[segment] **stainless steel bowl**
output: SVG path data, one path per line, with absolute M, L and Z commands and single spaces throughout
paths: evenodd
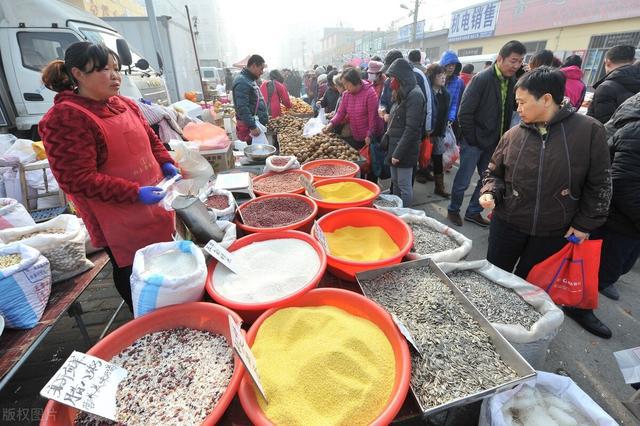
M 267 145 L 261 144 L 259 145 L 251 145 L 244 148 L 244 153 L 247 158 L 252 161 L 264 161 L 270 156 L 274 155 L 276 152 L 276 148 L 271 145 Z

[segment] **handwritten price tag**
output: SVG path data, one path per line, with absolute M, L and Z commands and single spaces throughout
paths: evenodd
M 239 268 L 234 263 L 232 254 L 215 241 L 211 239 L 204 248 L 206 252 L 216 259 L 231 271 L 236 274 L 240 273 L 239 272 Z
M 322 197 L 318 192 L 314 186 L 313 187 L 312 181 L 308 180 L 306 177 L 301 175 L 299 178 L 300 181 L 309 195 L 313 198 L 321 200 L 323 198 Z
M 244 365 L 253 381 L 260 392 L 264 400 L 268 402 L 266 395 L 259 378 L 257 371 L 256 360 L 241 332 L 239 325 L 234 320 L 231 316 L 228 316 L 231 337 L 232 339 L 232 346 Z
M 314 221 L 314 233 L 320 243 L 324 248 L 326 253 L 330 253 L 330 251 L 329 246 L 323 231 L 319 225 L 317 221 Z
M 116 421 L 116 394 L 118 385 L 128 374 L 125 369 L 95 357 L 74 351 L 40 392 L 42 396 L 83 411 Z
M 415 341 L 410 332 L 399 318 L 395 314 L 391 314 L 393 320 L 398 328 L 405 338 L 414 348 L 418 354 L 422 357 L 422 351 Z

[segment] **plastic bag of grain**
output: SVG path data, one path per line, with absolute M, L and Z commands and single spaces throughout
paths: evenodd
M 131 288 L 134 314 L 136 318 L 159 308 L 171 305 L 198 301 L 202 299 L 207 271 L 204 253 L 192 242 L 187 240 L 152 244 L 137 251 L 134 258 L 131 280 Z
M 0 198 L 0 229 L 5 229 L 36 225 L 32 217 L 27 211 L 24 206 L 14 199 L 8 198 Z
M 271 172 L 283 172 L 292 169 L 296 169 L 300 168 L 300 164 L 295 156 L 282 156 L 274 155 L 276 156 L 271 156 L 266 159 L 265 164 L 264 173 Z
M 393 208 L 403 208 L 403 203 L 401 198 L 395 195 L 387 194 L 380 194 L 374 201 L 374 207 L 378 209 L 385 210 Z
M 232 193 L 229 191 L 211 186 L 205 192 L 201 199 L 205 204 L 210 212 L 214 214 L 214 218 L 220 220 L 233 220 L 236 208 L 236 204 Z M 221 199 L 224 197 L 226 198 L 226 207 L 219 208 L 223 206 L 216 206 L 213 197 Z
M 514 292 L 537 312 L 541 316 L 528 329 L 515 321 L 511 323 L 499 323 L 489 320 L 492 324 L 534 368 L 543 368 L 546 357 L 548 347 L 558 332 L 564 320 L 564 315 L 561 309 L 556 306 L 546 292 L 538 287 L 531 284 L 519 277 L 503 270 L 484 260 L 477 261 L 450 263 L 439 263 L 440 268 L 448 275 L 459 271 L 472 271 L 481 275 L 496 285 L 509 289 Z M 502 302 L 506 303 L 503 297 Z M 455 279 L 451 279 L 456 284 Z
M 19 241 L 37 250 L 49 260 L 52 277 L 54 283 L 73 277 L 90 269 L 95 265 L 86 258 L 85 235 L 77 218 L 73 215 L 63 214 L 45 222 L 31 226 L 0 230 L 0 240 L 7 244 Z
M 47 305 L 51 289 L 51 273 L 48 260 L 35 249 L 23 244 L 11 244 L 0 247 L 0 315 L 5 318 L 7 328 L 30 329 L 37 325 Z
M 466 257 L 471 250 L 472 246 L 472 241 L 461 233 L 434 219 L 425 215 L 404 214 L 399 217 L 412 228 L 414 235 L 414 249 L 406 257 L 411 260 L 426 258 L 431 258 L 436 262 L 457 262 Z
M 570 378 L 546 372 L 538 371 L 535 379 L 522 384 L 484 400 L 481 407 L 479 422 L 479 426 L 508 426 L 517 424 L 525 426 L 562 425 L 580 426 L 585 425 L 612 426 L 619 424 L 608 414 Z

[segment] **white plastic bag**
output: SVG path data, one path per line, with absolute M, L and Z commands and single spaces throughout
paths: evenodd
M 309 138 L 318 134 L 322 133 L 322 131 L 325 126 L 322 122 L 319 117 L 315 117 L 317 118 L 312 118 L 307 121 L 304 126 L 303 131 L 303 137 Z
M 46 257 L 50 264 L 52 279 L 54 283 L 70 278 L 91 269 L 94 265 L 86 258 L 85 235 L 76 216 L 64 214 L 45 222 L 31 226 L 0 230 L 0 240 L 7 244 L 18 241 L 37 250 Z
M 472 241 L 461 233 L 434 219 L 425 215 L 419 215 L 406 214 L 399 217 L 408 224 L 415 223 L 420 223 L 429 227 L 437 232 L 447 235 L 458 244 L 458 248 L 446 250 L 441 252 L 425 255 L 409 252 L 406 257 L 411 260 L 430 258 L 437 262 L 457 262 L 466 257 L 471 250 L 472 246 Z
M 574 406 L 577 410 L 593 424 L 600 426 L 615 426 L 619 424 L 610 416 L 579 387 L 571 378 L 545 372 L 538 371 L 536 378 L 507 391 L 495 395 L 483 401 L 479 421 L 479 426 L 509 426 L 513 424 L 510 419 L 506 419 L 502 411 L 503 406 L 509 402 L 523 387 L 535 387 L 543 390 Z
M 262 173 L 275 172 L 283 172 L 287 170 L 300 168 L 300 164 L 295 156 L 279 156 L 275 155 L 267 158 L 265 162 L 265 167 Z M 276 165 L 272 162 L 277 159 L 287 159 L 287 163 L 282 166 Z
M 446 129 L 443 143 L 444 147 L 443 160 L 443 169 L 446 170 L 450 169 L 459 158 L 460 156 L 460 152 L 454 132 L 449 124 Z
M 137 251 L 134 258 L 131 280 L 131 288 L 134 314 L 136 318 L 161 307 L 177 304 L 199 301 L 203 296 L 207 270 L 204 255 L 200 249 L 191 241 L 174 241 L 170 242 L 152 244 Z
M 5 229 L 27 226 L 32 226 L 36 224 L 32 217 L 27 211 L 23 205 L 17 202 L 17 200 L 9 198 L 0 198 L 0 230 Z
M 211 185 L 206 191 L 201 199 L 205 203 L 208 198 L 214 195 L 222 195 L 227 197 L 228 204 L 228 208 L 220 210 L 209 207 L 206 208 L 214 215 L 214 219 L 223 220 L 233 220 L 235 213 L 235 209 L 236 205 L 232 192 L 222 189 L 218 189 Z
M 219 243 L 223 248 L 227 249 L 236 241 L 237 237 L 237 230 L 236 225 L 234 222 L 222 220 L 218 220 L 216 223 L 220 229 L 224 232 L 223 240 Z
M 403 203 L 401 198 L 395 195 L 387 194 L 380 194 L 374 202 L 373 206 L 378 209 L 388 211 L 388 209 L 396 208 L 395 209 L 403 208 Z M 379 205 L 377 200 L 385 201 L 388 203 L 393 204 L 393 206 Z
M 170 142 L 170 146 L 174 152 L 174 158 L 179 168 L 184 179 L 190 179 L 194 180 L 194 185 L 198 188 L 204 187 L 206 183 L 214 174 L 211 164 L 200 154 L 196 151 L 188 148 L 184 141 L 172 140 Z
M 254 116 L 256 126 L 260 131 L 260 135 L 256 137 L 255 138 L 252 134 L 252 145 L 270 144 L 266 136 L 267 129 L 259 120 L 257 116 Z
M 328 123 L 328 121 L 326 118 L 326 113 L 324 108 L 320 108 L 318 114 L 317 118 L 325 127 Z
M 9 134 L 0 134 L 0 156 L 4 156 L 6 152 L 13 144 L 17 139 L 15 135 Z
M 84 235 L 85 245 L 85 250 L 87 255 L 89 255 L 98 252 L 102 250 L 102 248 L 95 247 L 91 241 L 87 228 L 82 219 L 78 217 L 78 221 L 80 225 L 81 229 L 81 231 Z
M 23 244 L 12 244 L 0 247 L 0 256 L 19 254 L 22 259 L 20 263 L 0 270 L 0 315 L 5 318 L 7 328 L 28 329 L 35 327 L 39 321 L 47 305 L 51 289 L 51 273 L 48 260 L 35 249 Z
M 546 358 L 548 346 L 556 335 L 565 318 L 561 309 L 557 307 L 545 291 L 515 275 L 499 268 L 485 260 L 476 261 L 451 263 L 439 263 L 438 265 L 446 274 L 456 271 L 472 270 L 480 274 L 497 285 L 511 289 L 541 314 L 541 318 L 528 330 L 519 324 L 507 324 L 491 323 L 534 368 L 542 368 Z
M 33 148 L 33 141 L 25 139 L 18 139 L 13 142 L 13 144 L 6 150 L 2 157 L 15 157 L 19 159 L 20 163 L 24 165 L 29 164 L 35 162 L 37 157 L 35 152 Z

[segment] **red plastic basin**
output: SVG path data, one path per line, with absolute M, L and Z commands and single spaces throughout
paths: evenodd
M 329 202 L 317 199 L 307 195 L 315 201 L 318 206 L 318 211 L 320 216 L 341 209 L 355 207 L 372 207 L 375 200 L 379 195 L 381 191 L 380 187 L 375 183 L 364 179 L 354 178 L 332 178 L 330 179 L 324 179 L 313 184 L 317 188 L 326 185 L 345 182 L 353 182 L 358 184 L 373 192 L 373 194 L 365 199 L 357 201 L 339 203 L 335 202 Z
M 265 199 L 272 198 L 291 198 L 301 200 L 311 206 L 313 210 L 309 216 L 297 222 L 285 226 L 266 228 L 255 227 L 243 224 L 240 218 L 240 214 L 236 212 L 236 217 L 235 222 L 237 226 L 245 232 L 245 234 L 260 233 L 269 233 L 280 232 L 288 230 L 298 230 L 304 232 L 310 232 L 314 220 L 318 214 L 318 206 L 314 200 L 305 196 L 297 194 L 281 193 L 283 194 L 271 194 L 262 196 L 247 202 L 239 206 L 238 210 L 242 212 L 245 208 L 253 203 L 264 201 Z
M 241 318 L 234 312 L 222 306 L 210 303 L 200 302 L 193 302 L 161 308 L 129 322 L 117 329 L 94 345 L 87 353 L 104 360 L 109 360 L 142 336 L 153 332 L 181 327 L 213 332 L 224 336 L 231 347 L 228 316 L 231 315 L 236 323 L 241 324 Z M 215 425 L 222 416 L 235 396 L 244 372 L 244 368 L 239 358 L 234 352 L 234 370 L 230 383 L 211 413 L 203 421 L 202 425 Z M 40 425 L 73 425 L 78 410 L 54 401 L 48 401 L 40 421 Z
M 317 273 L 308 284 L 296 292 L 280 299 L 264 303 L 244 303 L 228 299 L 217 292 L 214 287 L 214 273 L 215 268 L 218 263 L 215 259 L 211 261 L 208 266 L 208 274 L 205 286 L 207 292 L 216 302 L 233 310 L 239 314 L 246 323 L 251 323 L 266 310 L 276 307 L 284 306 L 314 288 L 317 287 L 325 272 L 327 267 L 327 259 L 325 251 L 320 243 L 309 235 L 298 231 L 282 231 L 275 233 L 257 233 L 238 239 L 229 247 L 228 251 L 233 252 L 252 243 L 277 239 L 293 238 L 302 240 L 310 244 L 316 251 L 320 259 L 320 267 Z
M 327 179 L 336 178 L 351 178 L 356 176 L 360 172 L 360 167 L 355 163 L 347 160 L 333 159 L 322 159 L 311 161 L 306 163 L 301 166 L 302 170 L 307 171 L 312 174 L 315 182 Z M 323 176 L 314 174 L 311 169 L 322 165 L 326 165 L 347 166 L 353 168 L 353 172 L 346 173 L 346 174 L 331 176 Z
M 280 174 L 292 174 L 299 175 L 295 178 L 299 180 L 299 176 L 305 176 L 309 181 L 313 181 L 313 175 L 306 171 L 299 169 L 291 169 L 281 173 L 271 172 L 265 173 L 256 177 L 252 179 L 253 185 L 256 182 L 266 178 L 273 175 Z M 300 183 L 300 187 L 292 191 L 282 192 L 283 193 L 287 193 L 302 194 L 305 192 L 304 187 Z M 253 189 L 256 196 L 262 196 L 272 194 L 276 194 L 271 192 L 264 192 Z
M 355 281 L 355 273 L 393 265 L 401 262 L 402 258 L 408 253 L 413 244 L 413 234 L 409 226 L 396 215 L 381 210 L 366 208 L 346 208 L 329 213 L 318 220 L 318 224 L 325 234 L 347 226 L 360 227 L 377 226 L 383 228 L 401 250 L 391 258 L 374 261 L 354 261 L 340 258 L 327 253 L 328 270 L 338 278 L 350 281 Z M 316 237 L 315 233 L 312 229 L 312 235 Z
M 278 308 L 268 310 L 258 318 L 247 333 L 247 341 L 251 347 L 254 343 L 258 330 L 265 320 L 280 309 L 285 307 L 334 306 L 354 315 L 367 319 L 377 325 L 386 336 L 394 351 L 396 367 L 395 382 L 386 407 L 372 424 L 377 425 L 388 425 L 396 416 L 405 400 L 408 390 L 411 372 L 411 362 L 409 349 L 405 339 L 398 330 L 389 313 L 376 303 L 359 294 L 346 290 L 329 288 L 313 289 L 299 298 Z M 272 425 L 258 404 L 256 391 L 250 377 L 246 373 L 238 392 L 241 404 L 245 412 L 254 425 Z

